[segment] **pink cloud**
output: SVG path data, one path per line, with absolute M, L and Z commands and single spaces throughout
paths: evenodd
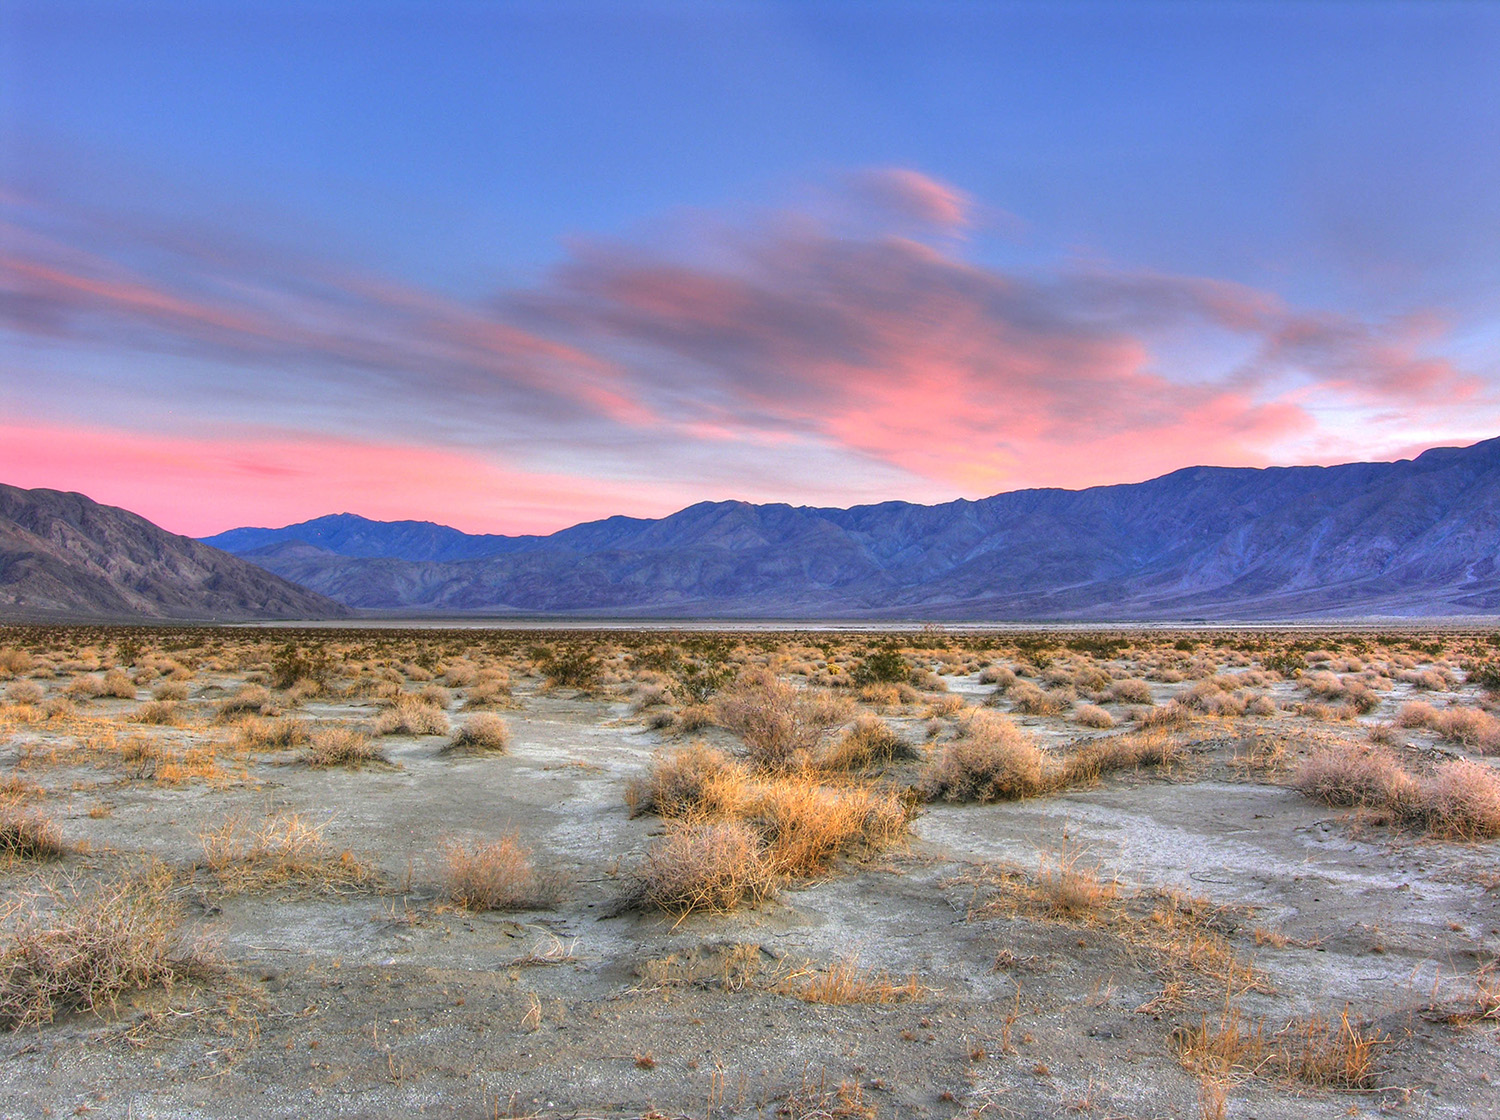
M 907 168 L 884 168 L 864 171 L 849 177 L 855 194 L 869 204 L 902 221 L 912 221 L 950 230 L 968 225 L 972 201 L 968 196 L 954 187 Z
M 920 235 L 963 229 L 974 207 L 961 191 L 906 168 L 853 175 L 842 204 L 879 222 L 856 232 L 790 214 L 701 237 L 675 257 L 655 244 L 583 244 L 540 286 L 470 302 L 390 279 L 238 245 L 159 237 L 133 242 L 130 230 L 85 222 L 71 240 L 55 232 L 7 235 L 8 260 L 0 261 L 0 321 L 37 340 L 211 359 L 172 401 L 177 422 L 204 430 L 207 401 L 231 395 L 244 402 L 239 428 L 224 441 L 56 424 L 50 431 L 13 423 L 0 459 L 7 480 L 69 486 L 197 531 L 353 509 L 370 516 L 427 517 L 502 531 L 549 529 L 610 512 L 663 512 L 698 499 L 733 496 L 838 503 L 893 495 L 931 500 L 1036 485 L 1082 486 L 1139 479 L 1193 463 L 1261 464 L 1319 442 L 1327 409 L 1422 411 L 1463 396 L 1483 407 L 1482 384 L 1439 353 L 1445 325 L 1430 315 L 1380 322 L 1288 306 L 1277 294 L 1218 279 L 1071 263 L 1029 271 L 986 268 L 961 255 L 955 238 L 927 244 Z M 1164 340 L 1186 337 L 1237 355 L 1214 370 L 1169 365 Z M 550 463 L 552 472 L 515 470 L 513 462 Z M 504 460 L 474 448 L 509 447 Z

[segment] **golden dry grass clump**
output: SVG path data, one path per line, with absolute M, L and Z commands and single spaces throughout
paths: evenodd
M 0 856 L 6 859 L 47 860 L 61 857 L 67 851 L 59 827 L 53 820 L 34 810 L 29 810 L 12 803 L 0 803 Z
M 1252 1075 L 1302 1082 L 1320 1088 L 1364 1091 L 1376 1087 L 1376 1065 L 1381 1047 L 1392 1041 L 1377 1030 L 1356 1026 L 1345 1009 L 1336 1024 L 1321 1016 L 1290 1022 L 1277 1031 L 1268 1031 L 1263 1021 L 1248 1021 L 1237 1007 L 1227 1006 L 1214 1023 L 1205 1015 L 1197 1026 L 1179 1027 L 1173 1036 L 1183 1065 L 1193 1071 L 1217 1076 Z
M 922 755 L 917 748 L 903 739 L 886 721 L 870 713 L 862 713 L 856 719 L 854 725 L 826 749 L 819 761 L 821 768 L 829 770 L 853 770 L 885 765 L 893 762 L 917 759 Z
M 159 701 L 185 701 L 189 698 L 190 690 L 186 682 L 179 680 L 167 680 L 156 687 L 152 692 L 153 699 Z
M 332 726 L 320 730 L 312 734 L 307 748 L 302 757 L 305 764 L 317 768 L 344 766 L 356 767 L 367 764 L 388 764 L 389 760 L 384 750 L 365 733 L 357 728 L 346 726 Z
M 129 716 L 130 721 L 143 724 L 161 726 L 177 726 L 184 722 L 184 714 L 177 702 L 169 700 L 154 700 L 139 705 Z
M 896 789 L 824 783 L 814 770 L 755 772 L 739 760 L 699 743 L 659 758 L 645 776 L 631 783 L 626 796 L 633 813 L 653 811 L 674 823 L 669 838 L 654 849 L 640 875 L 642 882 L 688 882 L 705 873 L 714 882 L 757 883 L 762 878 L 808 878 L 825 874 L 835 860 L 864 851 L 879 850 L 897 841 L 905 832 L 910 812 Z M 759 888 L 724 892 L 705 886 L 703 907 L 726 909 L 726 896 L 738 901 L 764 894 Z M 641 901 L 655 907 L 663 897 L 676 900 L 664 908 L 686 912 L 688 892 L 660 889 L 642 890 Z M 748 870 L 730 873 L 723 864 L 731 852 L 743 850 L 746 837 L 754 849 Z M 723 823 L 738 826 L 731 832 L 703 831 Z M 673 870 L 672 860 L 685 859 L 691 866 Z
M 423 697 L 411 694 L 403 694 L 376 719 L 375 733 L 382 736 L 391 735 L 428 736 L 447 734 L 450 726 L 448 718 L 442 708 Z
M 1422 830 L 1438 838 L 1459 840 L 1479 840 L 1500 836 L 1500 776 L 1483 764 L 1463 759 L 1440 763 L 1429 776 L 1418 777 L 1405 770 L 1389 752 L 1367 745 L 1346 744 L 1318 751 L 1303 762 L 1293 777 L 1293 785 L 1309 796 L 1335 806 L 1361 806 L 1383 811 L 1396 823 Z
M 743 764 L 720 751 L 696 742 L 655 760 L 644 777 L 632 779 L 626 789 L 626 802 L 633 815 L 653 812 L 665 818 L 683 818 L 695 815 L 734 815 L 745 805 L 750 774 Z
M 1047 717 L 1059 715 L 1068 710 L 1076 698 L 1076 694 L 1071 687 L 1065 686 L 1053 691 L 1045 691 L 1031 682 L 1022 680 L 1011 686 L 1007 693 L 1015 711 L 1026 715 Z
M 35 663 L 33 656 L 27 651 L 9 647 L 0 650 L 0 680 L 26 672 L 32 668 Z
M 242 748 L 256 750 L 268 750 L 287 749 L 304 745 L 310 742 L 312 734 L 309 724 L 303 720 L 291 717 L 266 719 L 253 716 L 238 724 L 236 740 Z
M 510 744 L 510 731 L 505 721 L 497 715 L 481 712 L 468 719 L 452 736 L 443 748 L 443 752 L 506 753 Z
M 472 911 L 511 911 L 549 909 L 557 903 L 560 891 L 556 877 L 539 874 L 531 851 L 520 843 L 518 833 L 511 831 L 495 842 L 478 841 L 467 844 L 450 841 L 443 843 L 441 850 L 443 890 L 447 898 L 457 905 Z
M 756 784 L 744 809 L 744 820 L 757 830 L 764 844 L 766 858 L 775 873 L 791 878 L 811 878 L 825 873 L 834 860 L 861 850 L 880 850 L 896 842 L 905 833 L 909 814 L 895 791 L 860 787 L 838 788 L 807 781 L 775 780 Z
M 799 689 L 766 673 L 748 675 L 718 699 L 715 708 L 717 721 L 726 728 L 739 734 L 745 743 L 747 757 L 757 770 L 792 769 L 806 764 L 825 735 L 849 719 L 854 714 L 851 702 L 823 690 Z
M 229 723 L 252 715 L 261 716 L 273 716 L 279 713 L 275 701 L 269 690 L 260 685 L 247 684 L 240 687 L 234 695 L 220 702 L 216 707 L 214 719 L 215 723 Z
M 1415 779 L 1386 751 L 1355 744 L 1344 744 L 1318 751 L 1307 758 L 1298 768 L 1293 779 L 1294 785 L 1305 794 L 1332 806 L 1387 806 L 1410 797 L 1415 789 Z
M 1048 768 L 1042 752 L 1026 734 L 1010 720 L 989 711 L 977 711 L 959 724 L 957 738 L 948 743 L 924 770 L 919 787 L 927 799 L 988 802 L 1033 796 L 1045 789 Z
M 38 705 L 42 703 L 45 697 L 45 691 L 42 686 L 34 681 L 26 680 L 12 682 L 6 687 L 5 694 L 6 702 L 12 705 Z
M 1114 727 L 1116 722 L 1113 716 L 1104 708 L 1094 704 L 1085 703 L 1077 706 L 1072 713 L 1073 719 L 1082 726 L 1097 729 L 1108 729 Z
M 774 893 L 775 876 L 755 832 L 743 822 L 731 820 L 703 822 L 674 822 L 667 835 L 652 847 L 638 873 L 641 901 L 649 907 L 680 915 L 696 912 L 727 912 L 746 902 L 760 901 Z
M 289 889 L 332 894 L 352 893 L 374 889 L 379 885 L 379 873 L 348 850 L 337 850 L 325 841 L 322 827 L 308 823 L 299 814 L 276 814 L 266 818 L 253 828 L 242 818 L 233 818 L 218 828 L 202 834 L 203 868 L 211 875 L 220 889 L 231 894 L 280 889 Z
M 179 915 L 166 894 L 171 874 L 159 867 L 141 878 L 105 883 L 91 893 L 54 906 L 13 912 L 9 920 L 8 943 L 0 954 L 0 1023 L 12 1030 L 51 1022 L 59 1013 L 69 1011 L 102 1012 L 114 1008 L 121 994 L 175 981 L 201 968 L 201 961 L 182 945 L 177 931 Z
M 1396 715 L 1397 726 L 1408 728 L 1423 728 L 1434 731 L 1442 738 L 1476 752 L 1487 755 L 1500 753 L 1500 719 L 1482 709 L 1462 707 L 1437 708 L 1423 701 L 1413 701 L 1403 705 Z

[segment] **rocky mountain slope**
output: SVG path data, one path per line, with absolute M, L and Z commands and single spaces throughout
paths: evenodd
M 95 619 L 166 619 L 201 620 L 300 619 L 343 617 L 351 613 L 347 607 L 238 558 L 194 540 L 168 533 L 135 513 L 97 503 L 80 494 L 0 485 L 0 620 Z
M 1468 447 L 1432 449 L 1412 461 L 1289 468 L 1188 468 L 1144 483 L 1077 490 L 1038 489 L 930 506 L 894 502 L 841 510 L 725 502 L 699 504 L 659 520 L 617 517 L 576 526 L 547 537 L 469 537 L 449 528 L 414 522 L 382 524 L 344 514 L 277 530 L 238 530 L 210 539 L 287 578 L 355 607 L 438 612 L 543 612 L 704 617 L 896 617 L 946 619 L 1150 619 L 1472 615 L 1500 611 L 1500 439 Z

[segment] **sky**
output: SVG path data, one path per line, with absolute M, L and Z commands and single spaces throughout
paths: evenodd
M 613 513 L 655 518 L 704 499 L 843 506 L 889 500 L 939 502 L 1031 487 L 1132 483 L 1190 465 L 1264 466 L 1393 459 L 1500 435 L 1500 4 L 1336 2 L 573 2 L 97 2 L 0 0 L 0 483 L 79 491 L 191 536 L 339 513 L 439 521 L 472 532 L 547 532 Z

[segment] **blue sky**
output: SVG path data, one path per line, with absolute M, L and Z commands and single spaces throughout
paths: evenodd
M 1129 482 L 1194 462 L 1259 464 L 1385 457 L 1496 434 L 1500 400 L 1500 5 L 1428 3 L 674 3 L 0 3 L 0 389 L 9 403 L 0 478 L 81 490 L 187 532 L 291 520 L 339 509 L 501 531 L 549 529 L 612 512 L 655 516 L 704 497 L 838 504 L 894 498 L 931 501 L 1029 486 Z

